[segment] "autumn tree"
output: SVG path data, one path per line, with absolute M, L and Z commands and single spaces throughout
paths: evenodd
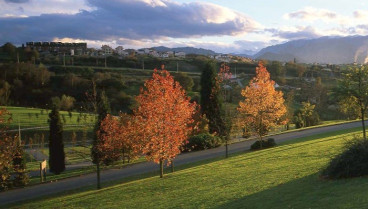
M 366 141 L 366 131 L 365 124 L 364 120 L 368 105 L 368 66 L 363 66 L 361 67 L 357 67 L 350 69 L 344 74 L 343 73 L 343 78 L 339 81 L 339 85 L 335 92 L 335 93 L 339 98 L 341 100 L 349 98 L 350 101 L 354 101 L 355 104 L 359 107 L 362 125 L 363 131 L 363 137 Z
M 98 159 L 102 164 L 108 165 L 117 160 L 126 157 L 130 160 L 137 158 L 142 152 L 142 147 L 144 146 L 144 142 L 142 134 L 144 134 L 144 130 L 140 130 L 140 125 L 134 116 L 123 113 L 121 113 L 118 117 L 107 114 L 105 118 L 101 122 L 99 128 L 96 133 L 97 133 L 98 142 L 94 147 L 95 151 L 98 155 Z
M 17 146 L 17 142 L 16 138 L 12 137 L 6 132 L 6 128 L 1 128 L 0 131 L 0 191 L 5 190 L 7 190 L 11 185 L 11 179 L 10 179 L 12 167 L 13 163 L 12 162 L 16 152 Z M 0 109 L 0 124 L 4 124 L 10 119 L 10 115 L 6 109 Z
M 49 159 L 50 171 L 56 174 L 59 174 L 65 170 L 65 156 L 63 140 L 63 126 L 60 118 L 59 109 L 58 105 L 54 104 L 53 105 L 52 110 L 49 115 L 49 124 L 50 128 L 49 143 Z
M 214 62 L 208 62 L 205 67 L 201 75 L 201 81 L 200 79 L 201 87 L 200 94 L 201 96 L 200 101 L 202 114 L 205 115 L 209 122 L 209 133 L 217 135 L 221 137 L 226 135 L 226 126 L 225 121 L 223 115 L 224 115 L 224 111 L 222 103 L 221 93 L 216 70 L 216 66 Z
M 121 142 L 119 141 L 122 136 L 122 131 L 119 119 L 120 118 L 107 114 L 105 118 L 100 122 L 100 126 L 96 133 L 97 133 L 98 143 L 95 144 L 93 149 L 95 161 L 97 163 L 108 165 L 117 160 L 121 157 Z
M 283 93 L 280 91 L 276 91 L 274 87 L 275 82 L 270 79 L 270 75 L 266 69 L 261 62 L 256 69 L 256 76 L 251 80 L 249 84 L 246 88 L 242 90 L 242 95 L 246 98 L 239 103 L 239 107 L 238 110 L 244 118 L 244 124 L 252 133 L 257 135 L 259 138 L 261 146 L 262 148 L 262 137 L 266 135 L 270 130 L 270 128 L 274 127 L 280 124 L 282 124 L 287 121 L 282 119 L 286 112 L 286 108 L 284 104 Z
M 143 139 L 142 152 L 146 155 L 146 159 L 160 164 L 160 177 L 163 178 L 163 167 L 166 160 L 169 165 L 175 157 L 181 152 L 181 146 L 186 143 L 187 138 L 193 128 L 190 124 L 194 121 L 192 118 L 196 108 L 196 103 L 191 103 L 185 92 L 177 81 L 176 83 L 168 71 L 164 70 L 159 71 L 155 69 L 151 79 L 145 82 L 144 87 L 136 98 L 139 107 L 134 112 L 135 121 L 139 138 Z

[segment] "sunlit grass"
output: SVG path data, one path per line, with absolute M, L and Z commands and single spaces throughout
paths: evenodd
M 318 173 L 324 168 L 332 157 L 341 152 L 345 142 L 352 139 L 354 135 L 361 133 L 359 128 L 354 129 L 345 130 L 314 136 L 301 138 L 294 141 L 290 141 L 273 148 L 260 151 L 234 154 L 228 159 L 218 158 L 180 167 L 177 172 L 166 175 L 163 180 L 156 176 L 130 181 L 112 186 L 99 190 L 82 191 L 42 200 L 34 200 L 25 204 L 17 205 L 16 208 L 72 208 L 364 208 L 368 203 L 368 178 L 358 178 L 346 180 L 332 181 L 321 180 Z

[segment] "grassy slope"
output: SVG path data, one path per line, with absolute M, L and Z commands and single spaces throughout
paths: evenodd
M 236 154 L 227 159 L 220 158 L 193 164 L 172 174 L 166 175 L 164 179 L 160 179 L 156 176 L 130 181 L 103 189 L 98 191 L 94 190 L 74 193 L 42 200 L 36 200 L 16 207 L 23 208 L 36 208 L 40 206 L 44 208 L 57 208 L 61 207 L 74 208 L 109 208 L 113 207 L 120 208 L 365 208 L 368 203 L 368 178 L 357 178 L 348 180 L 328 181 L 319 179 L 319 172 L 328 162 L 330 158 L 340 152 L 345 142 L 355 134 L 359 134 L 359 129 L 353 129 L 349 131 L 343 131 L 298 139 L 268 150 Z

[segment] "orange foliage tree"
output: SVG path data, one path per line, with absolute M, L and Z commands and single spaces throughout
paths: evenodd
M 133 159 L 137 157 L 141 152 L 142 148 L 142 141 L 139 133 L 136 128 L 135 118 L 126 114 L 122 114 L 118 117 L 114 116 L 108 114 L 105 119 L 101 121 L 100 128 L 97 132 L 97 135 L 100 139 L 98 145 L 95 147 L 100 154 L 100 161 L 104 162 L 105 164 L 109 164 L 113 161 L 117 160 L 122 157 L 128 157 L 128 159 Z
M 238 110 L 244 118 L 244 124 L 251 132 L 259 137 L 261 148 L 262 146 L 262 137 L 266 135 L 272 127 L 282 124 L 286 123 L 285 117 L 283 117 L 287 111 L 284 102 L 283 93 L 280 91 L 276 91 L 274 87 L 275 83 L 274 81 L 270 79 L 270 74 L 260 61 L 260 63 L 256 69 L 256 76 L 251 80 L 249 84 L 246 88 L 242 90 L 241 94 L 245 97 L 245 100 L 240 102 L 239 105 Z
M 196 103 L 191 103 L 185 92 L 177 81 L 176 83 L 168 71 L 164 70 L 159 71 L 155 69 L 151 79 L 146 81 L 140 94 L 135 98 L 139 105 L 134 112 L 134 122 L 138 136 L 135 137 L 142 139 L 141 143 L 136 143 L 142 145 L 142 152 L 146 155 L 146 159 L 160 164 L 160 177 L 163 178 L 163 165 L 166 160 L 169 165 L 176 156 L 181 152 L 181 148 L 186 142 L 189 135 L 193 129 L 193 116 L 196 110 Z
M 95 148 L 96 153 L 99 153 L 99 161 L 102 162 L 107 165 L 121 156 L 121 149 L 119 139 L 121 136 L 122 132 L 120 124 L 118 118 L 107 114 L 107 116 L 101 121 L 99 129 L 97 131 L 97 136 L 99 139 L 98 144 L 96 144 Z
M 11 172 L 13 164 L 13 159 L 16 153 L 17 145 L 17 137 L 12 137 L 6 132 L 7 128 L 6 127 L 4 128 L 0 128 L 0 191 L 5 190 L 10 186 L 11 182 L 10 175 L 11 177 Z M 0 109 L 0 124 L 4 125 L 5 123 L 11 119 L 10 117 L 10 113 L 5 109 Z

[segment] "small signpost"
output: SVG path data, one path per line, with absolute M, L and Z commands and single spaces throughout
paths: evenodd
M 46 176 L 47 162 L 46 160 L 45 160 L 41 162 L 40 165 L 40 176 L 41 184 L 45 179 L 46 181 Z

